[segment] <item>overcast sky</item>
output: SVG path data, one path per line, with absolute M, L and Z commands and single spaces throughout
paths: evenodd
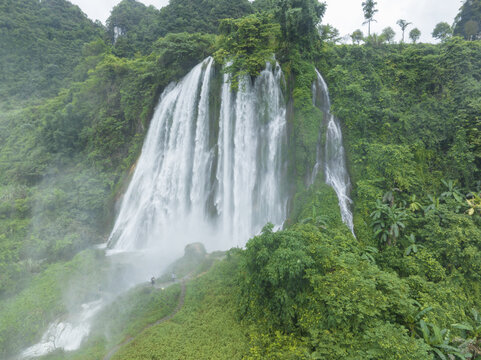
M 431 33 L 435 25 L 443 20 L 451 25 L 463 1 L 459 0 L 377 0 L 379 12 L 375 16 L 378 22 L 371 25 L 371 32 L 380 33 L 386 26 L 390 26 L 397 32 L 397 40 L 402 36 L 400 30 L 396 23 L 397 19 L 404 19 L 414 24 L 407 31 L 415 27 L 419 28 L 422 34 L 421 41 L 432 42 Z M 367 25 L 363 26 L 362 0 L 325 0 L 328 6 L 322 23 L 328 23 L 339 29 L 342 36 L 348 34 L 359 28 L 367 35 Z M 69 0 L 77 5 L 92 19 L 97 19 L 105 23 L 113 6 L 120 2 L 120 0 Z M 147 5 L 153 5 L 158 8 L 168 4 L 168 0 L 139 0 Z

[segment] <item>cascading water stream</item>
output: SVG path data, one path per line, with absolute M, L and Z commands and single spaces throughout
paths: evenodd
M 339 120 L 329 112 L 331 106 L 327 84 L 316 68 L 317 79 L 313 85 L 313 103 L 323 111 L 324 117 L 324 125 L 326 129 L 325 140 L 325 146 L 323 150 L 321 138 L 322 134 L 320 132 L 316 157 L 316 162 L 311 176 L 310 183 L 312 184 L 320 171 L 324 169 L 326 183 L 334 189 L 338 197 L 342 220 L 354 234 L 353 216 L 350 207 L 352 201 L 349 196 L 351 184 L 346 164 L 345 151 L 343 145 L 341 126 Z

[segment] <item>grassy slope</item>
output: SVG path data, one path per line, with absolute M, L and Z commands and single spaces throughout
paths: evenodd
M 126 359 L 239 359 L 246 353 L 248 346 L 247 330 L 237 321 L 235 314 L 235 298 L 236 288 L 233 278 L 237 267 L 233 261 L 222 261 L 206 274 L 188 284 L 184 306 L 172 320 L 153 327 L 140 334 L 137 339 L 118 352 L 113 358 L 117 360 Z
M 101 312 L 93 326 L 93 331 L 80 350 L 73 352 L 65 352 L 61 350 L 43 357 L 44 360 L 54 360 L 67 359 L 71 360 L 92 359 L 98 360 L 103 359 L 108 352 L 125 339 L 131 336 L 135 336 L 147 326 L 164 317 L 171 313 L 177 305 L 180 292 L 180 286 L 176 285 L 169 287 L 165 290 L 153 289 L 148 285 L 143 284 L 138 286 L 134 289 L 118 298 L 116 301 Z
M 0 357 L 7 356 L 9 352 L 19 351 L 25 343 L 32 343 L 39 339 L 49 322 L 67 311 L 65 304 L 68 300 L 69 292 L 79 302 L 92 300 L 88 289 L 92 289 L 92 284 L 98 283 L 99 275 L 102 271 L 100 263 L 95 251 L 88 250 L 79 254 L 69 262 L 54 264 L 41 274 L 32 277 L 28 287 L 17 296 L 6 301 L 0 302 Z
M 101 312 L 94 323 L 92 333 L 79 350 L 74 352 L 57 351 L 41 358 L 43 360 L 102 360 L 108 352 L 127 338 L 134 337 L 134 341 L 120 348 L 111 359 L 240 359 L 247 351 L 248 347 L 247 329 L 235 318 L 235 296 L 237 289 L 234 279 L 237 269 L 236 257 L 228 256 L 228 260 L 217 261 L 211 269 L 187 283 L 185 302 L 182 308 L 173 319 L 147 329 L 148 326 L 172 313 L 177 306 L 180 294 L 180 285 L 169 286 L 164 290 L 154 290 L 148 285 L 142 284 L 123 295 Z M 213 260 L 213 256 L 208 256 L 192 273 L 196 274 L 210 267 Z M 184 272 L 177 266 L 179 277 Z M 178 265 L 184 264 L 179 260 Z

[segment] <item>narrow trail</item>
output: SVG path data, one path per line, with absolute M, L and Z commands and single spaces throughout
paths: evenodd
M 133 341 L 145 331 L 155 326 L 170 320 L 181 310 L 184 304 L 185 299 L 186 287 L 186 282 L 196 279 L 206 274 L 209 271 L 206 271 L 200 274 L 199 274 L 193 278 L 190 277 L 190 275 L 185 276 L 181 281 L 181 291 L 176 308 L 168 315 L 149 325 L 148 325 L 139 331 L 137 336 L 132 336 L 127 338 L 122 342 L 114 347 L 102 360 L 110 360 L 123 346 L 127 345 Z
M 109 360 L 124 346 L 130 343 L 138 337 L 142 333 L 148 329 L 152 327 L 167 321 L 173 318 L 180 310 L 184 305 L 186 289 L 186 277 L 181 282 L 181 291 L 176 308 L 170 314 L 147 326 L 140 330 L 138 335 L 134 337 L 128 337 L 122 342 L 116 346 L 105 356 L 103 360 Z

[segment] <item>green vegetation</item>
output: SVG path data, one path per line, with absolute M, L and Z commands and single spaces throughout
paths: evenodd
M 13 352 L 18 352 L 26 344 L 30 344 L 39 339 L 49 322 L 59 317 L 67 311 L 66 303 L 73 307 L 79 306 L 84 302 L 95 300 L 96 294 L 90 292 L 102 282 L 102 275 L 107 268 L 102 253 L 91 250 L 80 253 L 70 261 L 49 266 L 46 270 L 36 276 L 32 276 L 27 287 L 16 296 L 0 302 L 0 355 L 5 359 Z
M 220 20 L 228 18 L 236 19 L 252 13 L 251 4 L 246 0 L 206 0 L 202 1 L 184 0 L 173 0 L 159 11 L 152 6 L 148 7 L 135 0 L 124 0 L 114 7 L 107 22 L 107 33 L 111 43 L 114 44 L 113 52 L 119 57 L 133 57 L 139 53 L 147 55 L 153 50 L 152 46 L 159 37 L 163 37 L 168 34 L 181 33 L 192 33 L 217 34 Z
M 481 37 L 481 0 L 466 0 L 463 4 L 458 15 L 456 16 L 455 21 L 454 30 L 453 28 L 454 35 L 461 36 L 468 40 L 475 40 Z
M 0 72 L 0 101 L 13 105 L 17 102 L 32 97 L 52 96 L 62 87 L 68 86 L 69 81 L 73 80 L 71 70 L 80 62 L 82 46 L 86 43 L 102 36 L 102 28 L 85 17 L 78 7 L 65 0 L 4 0 L 0 5 Z
M 449 37 L 451 36 L 453 31 L 451 27 L 448 23 L 444 22 L 441 22 L 437 24 L 432 33 L 432 37 L 439 40 L 444 41 Z
M 232 87 L 237 88 L 240 76 L 246 75 L 257 76 L 265 67 L 266 62 L 273 61 L 273 55 L 275 52 L 277 44 L 277 39 L 280 34 L 279 25 L 273 22 L 273 16 L 265 13 L 260 13 L 247 16 L 238 20 L 228 19 L 223 20 L 220 25 L 221 36 L 219 40 L 220 48 L 213 56 L 217 63 L 226 65 L 225 71 L 231 73 L 232 79 Z
M 286 228 L 275 233 L 269 224 L 241 250 L 231 250 L 221 262 L 214 255 L 200 262 L 185 258 L 172 266 L 179 275 L 195 272 L 203 275 L 188 283 L 184 307 L 172 320 L 144 329 L 170 313 L 177 305 L 181 287 L 173 286 L 161 291 L 142 285 L 119 297 L 98 316 L 93 332 L 78 352 L 66 353 L 59 350 L 45 359 L 99 359 L 129 336 L 141 335 L 114 355 L 118 359 L 154 358 L 339 359 L 475 359 L 480 356 L 481 266 L 481 60 L 481 45 L 476 28 L 479 23 L 478 1 L 466 1 L 457 17 L 453 35 L 447 23 L 438 24 L 432 34 L 441 44 L 404 44 L 408 21 L 398 21 L 403 34 L 402 44 L 393 44 L 394 30 L 386 27 L 380 35 L 355 31 L 351 36 L 353 45 L 336 45 L 339 35 L 329 24 L 319 25 L 326 6 L 313 0 L 206 1 L 176 0 L 160 11 L 131 0 L 125 0 L 115 7 L 105 28 L 88 20 L 76 7 L 63 0 L 7 1 L 0 5 L 0 48 L 9 50 L 0 55 L 0 357 L 8 357 L 39 338 L 51 320 L 99 294 L 90 291 L 103 282 L 109 265 L 99 250 L 87 249 L 105 240 L 113 220 L 115 203 L 128 181 L 160 93 L 171 82 L 179 79 L 209 54 L 232 75 L 235 89 L 240 75 L 256 76 L 274 56 L 284 69 L 288 127 L 288 162 L 292 196 Z M 312 104 L 312 86 L 317 66 L 329 85 L 333 113 L 341 119 L 351 181 L 356 238 L 341 221 L 335 192 L 323 183 L 322 174 L 309 189 L 305 184 L 315 162 L 323 113 Z M 366 22 L 373 22 L 376 2 L 363 2 Z M 416 43 L 421 35 L 413 29 L 409 37 Z
M 411 30 L 409 34 L 409 38 L 411 39 L 413 44 L 415 44 L 419 39 L 421 35 L 421 33 L 419 29 L 417 28 L 415 28 Z
M 247 330 L 237 321 L 235 311 L 236 274 L 238 258 L 235 253 L 228 255 L 226 260 L 216 266 L 207 274 L 188 284 L 185 303 L 182 309 L 171 321 L 157 325 L 142 333 L 139 338 L 117 353 L 112 359 L 143 359 L 150 357 L 164 359 L 241 359 L 247 350 L 248 338 Z

